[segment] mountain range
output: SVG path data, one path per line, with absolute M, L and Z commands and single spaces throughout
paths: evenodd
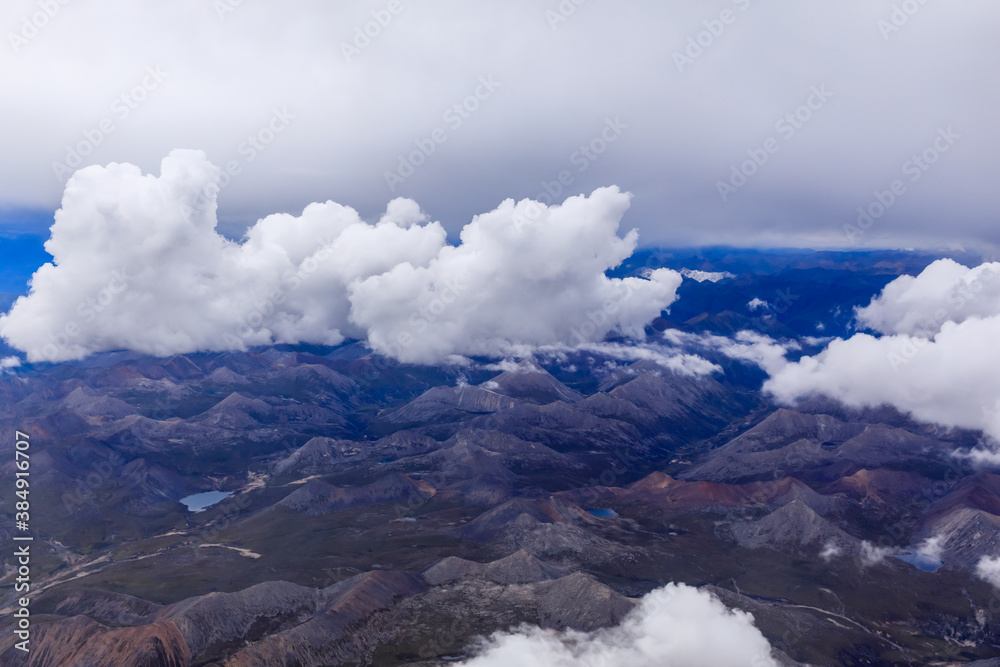
M 773 647 L 773 660 L 786 665 L 971 664 L 1000 656 L 996 593 L 974 573 L 980 558 L 1000 556 L 1000 476 L 953 455 L 976 444 L 978 434 L 921 423 L 891 408 L 856 410 L 821 399 L 780 406 L 760 392 L 761 372 L 751 364 L 716 354 L 717 373 L 693 374 L 648 359 L 624 361 L 591 349 L 555 357 L 437 367 L 397 364 L 353 341 L 337 347 L 283 346 L 157 358 L 123 351 L 94 355 L 82 361 L 24 366 L 0 376 L 2 479 L 13 484 L 15 430 L 32 436 L 32 662 L 16 651 L 10 629 L 15 562 L 7 549 L 0 582 L 4 615 L 0 660 L 5 665 L 416 665 L 442 664 L 474 655 L 479 637 L 527 623 L 555 630 L 589 631 L 618 625 L 651 590 L 673 581 L 696 587 L 749 614 Z M 913 261 L 881 257 L 828 267 L 825 258 L 747 257 L 739 267 L 722 254 L 691 268 L 745 276 L 719 279 L 745 286 L 772 282 L 800 292 L 811 304 L 790 318 L 717 304 L 685 319 L 679 310 L 664 314 L 656 329 L 720 335 L 739 317 L 802 340 L 804 321 L 835 329 L 841 315 L 808 294 L 810 281 L 790 280 L 788 272 L 810 272 L 816 286 L 831 272 L 861 274 L 851 287 L 860 303 Z M 191 512 L 180 500 L 209 490 L 229 494 L 203 511 Z M 15 499 L 6 493 L 0 501 L 0 532 L 9 546 Z M 919 551 L 938 563 L 932 572 L 900 557 Z M 698 282 L 690 290 L 707 295 L 713 283 Z M 766 265 L 757 277 L 745 277 L 756 262 Z

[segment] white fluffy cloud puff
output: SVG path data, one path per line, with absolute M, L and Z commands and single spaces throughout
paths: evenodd
M 860 324 L 885 334 L 907 334 L 933 337 L 945 322 L 960 323 L 972 317 L 988 317 L 1000 315 L 1000 263 L 995 262 L 983 264 L 971 269 L 949 259 L 943 259 L 932 263 L 916 277 L 903 276 L 891 282 L 867 307 L 858 309 L 856 315 Z
M 160 176 L 144 175 L 132 164 L 85 168 L 70 178 L 46 248 L 55 260 L 34 273 L 29 289 L 0 320 L 0 335 L 34 362 L 76 359 L 98 351 L 129 349 L 160 356 L 203 350 L 238 350 L 253 345 L 299 342 L 337 344 L 350 337 L 366 340 L 372 348 L 404 361 L 430 363 L 461 355 L 501 355 L 519 346 L 593 343 L 615 330 L 634 336 L 674 300 L 681 278 L 675 271 L 659 270 L 647 278 L 609 279 L 604 273 L 633 253 L 637 233 L 617 236 L 630 197 L 613 186 L 548 207 L 531 201 L 504 201 L 496 210 L 476 217 L 462 231 L 460 245 L 451 247 L 440 224 L 428 221 L 414 201 L 396 198 L 378 222 L 365 223 L 354 209 L 331 202 L 309 204 L 299 217 L 278 213 L 258 221 L 238 244 L 216 233 L 216 185 L 219 172 L 200 151 L 177 150 L 163 160 Z
M 682 277 L 674 271 L 657 270 L 647 278 L 609 279 L 604 271 L 621 263 L 635 248 L 637 235 L 633 230 L 624 239 L 617 236 L 619 221 L 630 203 L 628 196 L 611 187 L 595 191 L 589 198 L 571 197 L 561 206 L 548 207 L 530 200 L 502 202 L 495 211 L 478 216 L 462 230 L 459 246 L 443 248 L 427 265 L 404 263 L 350 285 L 351 320 L 367 331 L 369 343 L 378 350 L 408 361 L 430 362 L 450 354 L 489 355 L 513 352 L 518 345 L 536 346 L 559 342 L 577 345 L 600 340 L 613 329 L 641 338 L 644 326 L 673 301 Z
M 1000 265 L 993 263 L 970 269 L 947 260 L 935 262 L 917 277 L 902 277 L 890 283 L 870 305 L 858 311 L 859 321 L 888 335 L 857 334 L 846 340 L 835 340 L 820 354 L 802 359 L 778 369 L 763 387 L 787 404 L 807 394 L 823 394 L 855 407 L 890 404 L 924 421 L 983 431 L 994 439 L 1000 439 L 1000 358 L 995 347 L 1000 335 Z
M 770 644 L 753 624 L 752 615 L 739 611 L 731 611 L 710 594 L 685 585 L 671 584 L 647 594 L 637 608 L 626 617 L 620 626 L 590 633 L 543 630 L 536 627 L 523 627 L 516 632 L 495 634 L 485 645 L 477 657 L 462 664 L 472 667 L 659 667 L 665 665 L 697 665 L 701 667 L 772 667 L 778 664 L 772 657 Z
M 984 556 L 977 562 L 976 572 L 977 576 L 1000 590 L 1000 557 L 990 557 Z

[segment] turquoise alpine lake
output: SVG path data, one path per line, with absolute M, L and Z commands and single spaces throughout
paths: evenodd
M 617 512 L 611 509 L 603 508 L 598 509 L 591 509 L 585 510 L 589 513 L 597 517 L 602 518 L 614 518 L 618 516 Z
M 920 570 L 926 572 L 936 572 L 939 568 L 943 566 L 943 562 L 930 556 L 907 549 L 903 553 L 895 555 L 895 558 L 906 562 Z
M 187 506 L 187 509 L 192 512 L 200 512 L 216 504 L 231 494 L 231 492 L 212 491 L 194 494 L 181 499 L 178 501 Z

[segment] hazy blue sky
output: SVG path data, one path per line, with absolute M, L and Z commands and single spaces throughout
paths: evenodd
M 7 101 L 0 109 L 0 208 L 55 210 L 73 166 L 128 161 L 154 173 L 172 148 L 202 148 L 218 166 L 233 161 L 239 171 L 219 196 L 222 230 L 230 233 L 275 210 L 299 213 L 308 202 L 333 199 L 374 218 L 395 195 L 413 198 L 451 233 L 508 197 L 538 197 L 547 182 L 558 198 L 613 184 L 636 195 L 623 227 L 638 226 L 642 242 L 865 247 L 995 243 L 998 239 L 996 167 L 1000 5 L 990 0 L 955 2 L 844 0 L 835 3 L 726 0 L 659 3 L 627 1 L 383 2 L 180 0 L 166 3 L 113 0 L 9 0 L 0 15 L 6 39 L 0 50 L 0 81 Z M 863 234 L 847 234 L 863 206 L 877 214 Z M 924 154 L 933 164 L 911 161 Z

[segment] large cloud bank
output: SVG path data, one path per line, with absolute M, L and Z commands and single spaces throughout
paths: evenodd
M 862 332 L 846 340 L 835 340 L 821 353 L 781 367 L 765 385 L 765 389 L 789 404 L 808 394 L 824 394 L 851 406 L 862 407 L 890 404 L 922 420 L 947 426 L 981 430 L 994 439 L 1000 439 L 1000 356 L 995 348 L 1000 335 L 1000 265 L 992 262 L 971 269 L 949 260 L 940 260 L 927 267 L 918 277 L 900 277 L 888 285 L 868 306 L 857 311 L 858 321 L 883 335 L 877 337 Z
M 752 616 L 740 611 L 731 611 L 709 594 L 685 585 L 671 584 L 645 595 L 639 607 L 627 616 L 620 626 L 589 633 L 544 630 L 536 627 L 525 627 L 515 633 L 498 633 L 489 640 L 479 656 L 462 664 L 468 667 L 659 667 L 665 665 L 696 665 L 700 667 L 776 667 L 769 643 L 754 626 Z
M 496 210 L 475 217 L 461 232 L 461 244 L 449 245 L 442 225 L 427 221 L 415 201 L 394 199 L 379 222 L 367 223 L 351 208 L 331 202 L 310 204 L 299 217 L 278 213 L 258 221 L 238 244 L 216 232 L 216 197 L 220 173 L 201 152 L 177 150 L 162 161 L 160 176 L 146 175 L 129 163 L 87 168 L 76 173 L 68 183 L 46 247 L 55 260 L 36 271 L 29 290 L 0 321 L 0 335 L 34 362 L 76 359 L 98 351 L 128 349 L 161 356 L 203 350 L 238 350 L 253 345 L 299 342 L 337 344 L 347 338 L 365 339 L 373 349 L 406 362 L 431 363 L 467 355 L 496 355 L 543 345 L 582 345 L 600 341 L 613 330 L 640 337 L 644 325 L 675 300 L 681 275 L 661 268 L 645 278 L 609 279 L 604 273 L 634 252 L 638 234 L 617 235 L 631 196 L 610 186 L 550 207 L 528 200 L 502 202 Z

